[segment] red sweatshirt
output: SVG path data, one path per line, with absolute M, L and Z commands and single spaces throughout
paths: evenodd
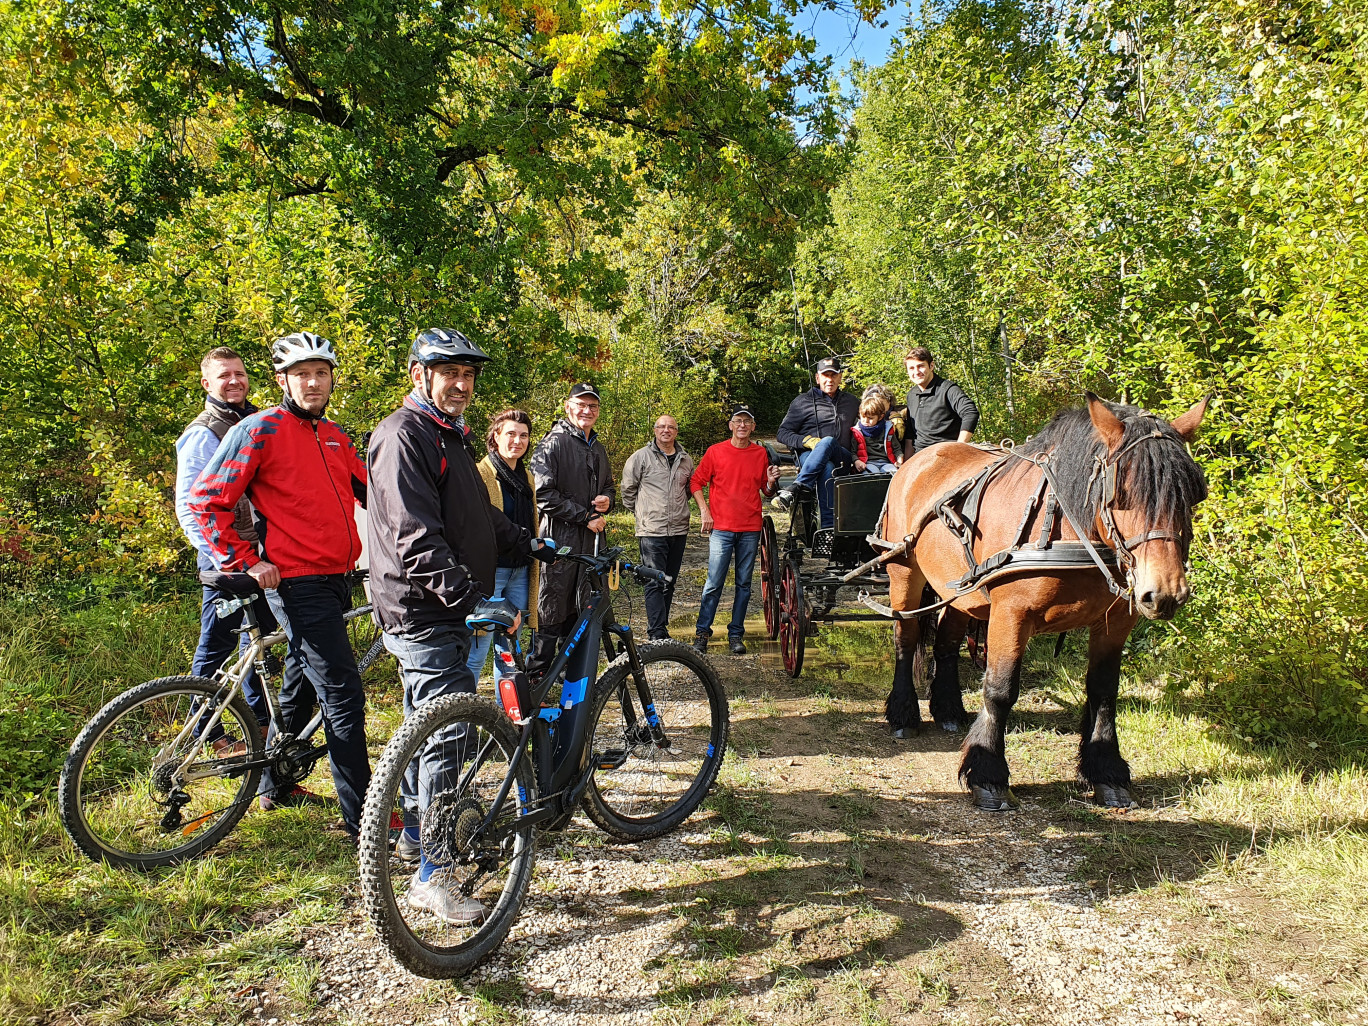
M 760 531 L 762 524 L 761 492 L 765 487 L 769 456 L 763 445 L 754 442 L 743 448 L 736 447 L 728 440 L 713 445 L 706 450 L 690 481 L 690 494 L 709 486 L 708 503 L 715 529 L 735 532 Z
M 266 559 L 277 566 L 282 577 L 343 573 L 353 568 L 362 549 L 354 517 L 354 505 L 365 500 L 366 470 L 347 435 L 332 420 L 306 421 L 277 406 L 245 418 L 230 429 L 191 490 L 188 504 L 222 570 L 244 572 L 261 560 L 254 546 L 245 541 L 233 527 L 235 503 L 246 493 L 265 528 L 261 534 Z

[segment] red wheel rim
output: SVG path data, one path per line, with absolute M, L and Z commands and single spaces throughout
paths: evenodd
M 760 544 L 760 559 L 762 603 L 767 635 L 772 640 L 778 636 L 780 622 L 780 601 L 775 569 L 776 559 L 776 539 L 771 519 L 766 515 L 763 523 Z
M 803 606 L 802 586 L 793 560 L 784 563 L 780 587 L 780 610 L 781 616 L 779 629 L 781 654 L 786 673 L 792 678 L 800 675 L 803 663 L 805 636 L 805 613 Z

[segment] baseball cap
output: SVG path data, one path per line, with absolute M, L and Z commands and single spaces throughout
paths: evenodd
M 830 357 L 818 361 L 816 365 L 815 373 L 818 374 L 829 372 L 844 373 L 844 367 L 842 362 L 839 357 Z
M 576 384 L 571 388 L 568 398 L 573 399 L 579 398 L 585 396 L 589 396 L 596 400 L 601 400 L 598 391 L 590 384 L 581 382 Z
M 741 415 L 745 415 L 754 421 L 757 419 L 753 411 L 746 404 L 739 404 L 733 407 L 729 418 Z

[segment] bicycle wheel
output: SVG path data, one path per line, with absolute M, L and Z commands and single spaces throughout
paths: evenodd
M 610 836 L 627 842 L 657 837 L 677 827 L 697 808 L 716 780 L 724 756 L 729 726 L 728 704 L 723 687 L 708 661 L 686 644 L 673 641 L 655 641 L 637 648 L 664 742 L 653 740 L 627 655 L 618 658 L 606 670 L 596 686 L 589 731 L 593 759 L 599 767 L 587 789 L 583 804 L 590 818 Z
M 468 973 L 497 948 L 512 926 L 531 880 L 536 834 L 532 827 L 516 828 L 517 819 L 527 814 L 537 795 L 530 760 L 523 760 L 495 825 L 515 827 L 501 843 L 480 843 L 471 836 L 485 818 L 502 783 L 520 738 L 513 725 L 491 700 L 468 694 L 445 696 L 424 705 L 396 731 L 383 752 L 366 795 L 359 842 L 360 881 L 365 904 L 376 931 L 395 958 L 415 974 L 430 978 L 456 977 Z M 469 922 L 453 922 L 415 903 L 415 866 L 403 864 L 390 845 L 393 819 L 412 799 L 402 794 L 406 776 L 429 799 L 419 821 L 422 858 L 441 867 L 433 877 L 450 892 L 483 904 L 483 914 Z
M 93 859 L 142 870 L 175 864 L 205 852 L 225 836 L 242 817 L 256 794 L 261 768 L 243 769 L 245 764 L 261 757 L 264 747 L 257 720 L 239 692 L 223 708 L 219 723 L 203 737 L 199 736 L 221 696 L 221 687 L 212 680 L 189 675 L 155 679 L 126 691 L 104 706 L 76 737 L 61 772 L 58 797 L 61 820 L 78 848 Z

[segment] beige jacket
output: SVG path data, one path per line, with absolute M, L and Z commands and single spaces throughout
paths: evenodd
M 503 512 L 503 497 L 496 470 L 491 461 L 497 457 L 492 453 L 477 463 L 477 468 L 486 485 L 490 497 L 491 505 Z M 529 567 L 529 609 L 528 624 L 534 630 L 538 627 L 537 605 L 542 562 L 533 559 Z M 534 518 L 536 513 L 536 486 L 532 475 L 528 472 L 527 476 L 532 488 L 532 499 Z

